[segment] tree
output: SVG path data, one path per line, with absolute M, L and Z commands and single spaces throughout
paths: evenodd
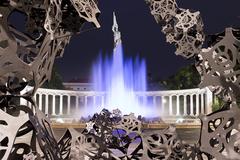
M 189 89 L 194 88 L 198 88 L 199 82 L 200 84 L 200 79 L 201 79 L 199 74 L 194 65 L 190 65 L 180 69 L 175 75 L 173 75 L 166 79 L 161 82 L 167 87 L 165 88 L 172 90 Z
M 164 90 L 166 89 L 165 87 L 161 82 L 160 78 L 155 76 L 153 76 L 153 74 L 149 72 L 147 75 L 147 90 L 149 91 L 153 91 Z
M 42 87 L 42 88 L 55 89 L 65 89 L 62 81 L 62 78 L 57 69 L 56 65 L 54 65 L 52 71 L 51 80 L 49 82 L 45 82 Z

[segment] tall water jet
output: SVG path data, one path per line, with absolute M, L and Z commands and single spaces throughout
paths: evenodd
M 114 34 L 114 48 L 113 53 L 111 58 L 103 58 L 101 55 L 93 67 L 93 80 L 95 91 L 101 92 L 106 92 L 104 102 L 100 101 L 96 103 L 96 106 L 91 107 L 91 109 L 88 108 L 88 112 L 98 112 L 104 108 L 111 110 L 117 109 L 121 110 L 123 114 L 135 113 L 135 115 L 140 115 L 148 117 L 152 117 L 156 115 L 156 110 L 149 105 L 145 96 L 140 96 L 140 92 L 146 92 L 147 88 L 146 66 L 145 61 L 138 58 L 134 59 L 128 59 L 124 58 L 120 31 L 118 30 L 118 26 L 116 18 L 115 13 L 113 13 L 113 23 L 112 30 Z

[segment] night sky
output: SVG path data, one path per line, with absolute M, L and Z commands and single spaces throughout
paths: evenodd
M 64 80 L 67 81 L 73 78 L 88 78 L 91 74 L 91 68 L 92 64 L 97 58 L 100 51 L 103 54 L 111 54 L 113 47 L 113 34 L 111 29 L 112 25 L 112 12 L 115 11 L 117 16 L 119 27 L 122 34 L 122 38 L 125 55 L 127 57 L 135 57 L 138 55 L 146 60 L 148 72 L 153 74 L 154 77 L 165 78 L 176 73 L 180 68 L 190 63 L 189 61 L 179 56 L 175 56 L 175 47 L 165 42 L 165 38 L 161 31 L 161 27 L 155 22 L 154 18 L 150 13 L 149 9 L 144 0 L 99 0 L 99 6 L 101 13 L 100 18 L 101 28 L 88 32 L 83 33 L 77 36 L 74 36 L 65 51 L 63 58 L 56 60 L 57 67 Z M 223 31 L 225 27 L 233 26 L 234 27 L 240 27 L 239 9 L 240 5 L 240 1 L 238 0 L 178 0 L 179 7 L 183 8 L 187 8 L 200 11 L 203 19 L 205 32 L 207 34 L 214 34 Z

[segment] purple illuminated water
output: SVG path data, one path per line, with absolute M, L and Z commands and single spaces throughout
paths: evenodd
M 106 92 L 104 103 L 102 100 L 97 102 L 95 106 L 91 107 L 91 109 L 87 111 L 93 113 L 101 111 L 104 107 L 110 111 L 117 108 L 121 110 L 123 114 L 135 113 L 136 116 L 141 115 L 147 117 L 156 115 L 156 111 L 147 102 L 146 96 L 140 96 L 136 93 L 145 92 L 147 88 L 146 69 L 146 65 L 144 60 L 137 58 L 135 60 L 131 59 L 124 59 L 122 46 L 120 43 L 114 50 L 114 52 L 111 58 L 104 58 L 100 57 L 93 67 L 93 75 L 94 90 L 98 92 Z

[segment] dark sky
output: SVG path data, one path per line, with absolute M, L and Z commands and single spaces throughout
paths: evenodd
M 91 68 L 92 64 L 96 59 L 100 51 L 104 54 L 111 54 L 113 46 L 113 34 L 111 29 L 112 23 L 112 12 L 115 11 L 117 16 L 119 27 L 122 34 L 122 38 L 125 55 L 127 57 L 134 57 L 139 54 L 143 58 L 145 58 L 147 65 L 147 70 L 156 77 L 164 78 L 173 74 L 182 67 L 190 63 L 190 62 L 179 56 L 175 56 L 175 48 L 171 45 L 165 42 L 165 38 L 161 31 L 161 27 L 155 22 L 154 18 L 150 13 L 149 9 L 144 0 L 99 0 L 99 7 L 101 11 L 100 20 L 101 28 L 88 32 L 86 32 L 72 38 L 70 43 L 66 49 L 63 58 L 55 60 L 60 73 L 66 82 L 74 77 L 87 78 L 91 75 Z M 206 34 L 214 34 L 223 31 L 225 27 L 233 26 L 238 27 L 240 26 L 239 10 L 240 0 L 177 0 L 179 7 L 183 8 L 187 8 L 200 11 L 205 25 L 204 29 Z

